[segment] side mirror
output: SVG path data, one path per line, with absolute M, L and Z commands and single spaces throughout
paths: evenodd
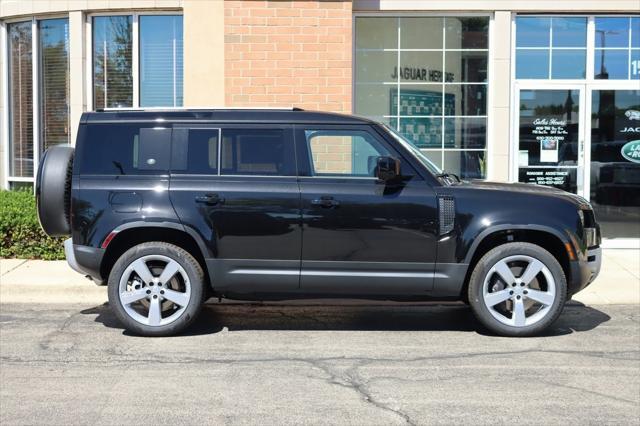
M 401 177 L 400 168 L 400 160 L 390 157 L 381 156 L 377 158 L 376 171 L 376 177 L 380 180 L 386 182 L 393 181 Z

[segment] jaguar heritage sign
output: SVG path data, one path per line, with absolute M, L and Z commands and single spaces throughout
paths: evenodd
M 450 72 L 445 72 L 418 67 L 399 67 L 395 66 L 391 75 L 391 79 L 396 80 L 399 76 L 401 80 L 414 81 L 419 81 L 442 82 L 444 77 L 445 82 L 454 82 L 454 74 Z
M 629 161 L 636 163 L 640 163 L 640 140 L 634 140 L 627 143 L 622 147 L 621 152 L 622 156 Z

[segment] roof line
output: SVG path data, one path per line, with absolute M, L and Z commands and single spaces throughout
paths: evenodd
M 120 107 L 116 108 L 112 107 L 108 108 L 99 108 L 94 111 L 86 111 L 89 112 L 133 112 L 156 111 L 186 111 L 205 110 L 209 111 L 214 110 L 218 111 L 231 110 L 263 110 L 286 111 L 304 111 L 304 109 L 296 107 L 222 107 L 200 106 L 193 107 Z

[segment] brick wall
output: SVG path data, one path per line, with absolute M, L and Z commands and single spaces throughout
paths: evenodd
M 225 105 L 230 106 L 294 106 L 306 109 L 342 112 L 351 112 L 352 24 L 351 1 L 288 1 L 226 0 L 225 5 Z

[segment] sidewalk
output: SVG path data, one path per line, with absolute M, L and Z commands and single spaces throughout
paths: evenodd
M 100 304 L 107 301 L 106 287 L 97 286 L 83 276 L 70 269 L 65 261 L 52 261 L 9 259 L 0 259 L 0 303 L 63 303 Z M 575 300 L 588 305 L 611 304 L 640 304 L 640 250 L 606 249 L 603 253 L 603 261 L 602 270 L 595 282 L 574 297 Z

